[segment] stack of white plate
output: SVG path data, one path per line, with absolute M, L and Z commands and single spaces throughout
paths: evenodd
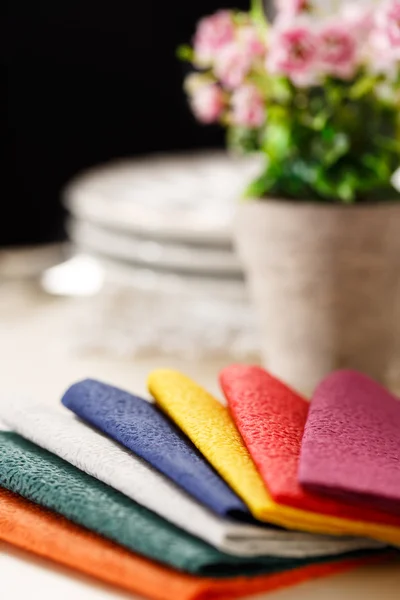
M 181 299 L 186 305 L 191 301 L 212 303 L 214 310 L 199 310 L 210 314 L 209 321 L 202 315 L 204 327 L 215 325 L 215 316 L 239 302 L 237 312 L 248 309 L 242 270 L 232 244 L 232 221 L 236 205 L 246 184 L 259 168 L 259 161 L 235 158 L 219 152 L 157 156 L 108 164 L 82 174 L 69 184 L 65 191 L 65 201 L 71 216 L 68 222 L 68 233 L 78 251 L 96 257 L 105 269 L 109 277 L 118 278 L 125 286 L 157 295 L 161 306 L 166 306 L 171 296 L 178 307 Z M 177 313 L 177 327 L 182 328 L 182 306 Z M 238 316 L 232 315 L 232 326 L 238 328 Z

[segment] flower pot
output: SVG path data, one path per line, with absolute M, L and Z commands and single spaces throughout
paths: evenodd
M 383 382 L 396 358 L 396 335 L 400 330 L 399 306 L 400 251 L 400 203 L 350 205 L 321 204 L 270 199 L 262 201 L 249 201 L 239 205 L 235 222 L 236 245 L 245 269 L 251 298 L 258 317 L 263 362 L 270 371 L 301 391 L 309 393 L 323 376 L 334 369 L 345 368 L 357 369 Z

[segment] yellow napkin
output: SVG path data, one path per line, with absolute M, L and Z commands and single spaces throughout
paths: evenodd
M 272 500 L 230 415 L 227 408 L 206 391 L 190 379 L 177 371 L 163 369 L 152 372 L 148 379 L 148 388 L 159 406 L 191 440 L 202 454 L 246 504 L 257 519 L 288 528 L 317 533 L 339 535 L 354 535 L 374 538 L 400 546 L 400 528 L 384 524 L 354 521 L 338 517 L 313 513 L 278 504 Z

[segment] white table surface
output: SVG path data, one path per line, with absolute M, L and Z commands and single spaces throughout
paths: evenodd
M 150 360 L 125 360 L 96 355 L 84 355 L 77 350 L 75 323 L 76 310 L 82 311 L 82 304 L 69 300 L 57 300 L 46 297 L 31 286 L 0 282 L 0 355 L 1 395 L 25 394 L 52 403 L 58 402 L 62 393 L 73 381 L 87 377 L 97 377 L 139 393 L 145 393 L 146 374 L 153 368 L 160 366 L 179 367 L 217 393 L 216 375 L 222 363 L 186 363 L 182 361 L 161 359 L 155 356 Z M 45 560 L 40 559 L 0 542 L 0 574 L 1 598 L 9 600 L 55 600 L 98 600 L 130 598 L 134 600 L 143 600 L 139 597 L 121 592 Z M 272 594 L 256 597 L 271 600 L 396 600 L 400 597 L 400 561 L 388 565 L 368 566 L 349 573 L 307 583 Z

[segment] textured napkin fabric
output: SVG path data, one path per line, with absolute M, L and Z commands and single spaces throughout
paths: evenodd
M 245 556 L 273 555 L 299 558 L 304 557 L 340 554 L 358 549 L 372 547 L 368 540 L 352 538 L 333 538 L 237 523 L 219 517 L 198 503 L 151 467 L 118 444 L 84 424 L 63 408 L 55 408 L 21 399 L 1 406 L 1 415 L 12 430 L 41 447 L 51 452 L 92 476 L 107 484 L 186 531 L 205 540 L 223 552 Z
M 169 370 L 158 370 L 151 374 L 148 381 L 149 389 L 159 405 L 168 415 L 186 434 L 214 467 L 241 497 L 249 507 L 256 518 L 289 528 L 321 533 L 343 534 L 342 530 L 335 526 L 321 526 L 320 519 L 312 514 L 306 522 L 304 513 L 290 507 L 281 507 L 275 503 L 265 485 L 227 409 L 211 395 L 183 374 Z
M 300 459 L 299 476 L 300 482 L 309 489 L 324 493 L 354 502 L 376 507 L 400 515 L 400 401 L 377 383 L 362 374 L 348 370 L 335 372 L 324 379 L 314 393 L 305 428 Z
M 61 517 L 3 489 L 0 489 L 0 539 L 32 553 L 54 561 L 108 583 L 155 600 L 227 600 L 251 594 L 265 593 L 316 578 L 345 571 L 370 562 L 377 562 L 376 558 L 356 558 L 318 565 L 310 565 L 287 572 L 248 578 L 237 578 L 220 580 L 194 577 L 173 571 L 129 552 L 121 547 L 75 525 Z
M 58 457 L 40 448 L 14 433 L 0 431 L 0 485 L 44 507 L 52 510 L 78 524 L 146 557 L 190 573 L 223 577 L 263 574 L 293 569 L 313 562 L 328 562 L 333 558 L 295 559 L 273 557 L 241 558 L 222 553 L 207 544 L 175 527 L 108 486 L 84 473 Z
M 270 498 L 261 478 L 226 408 L 207 392 L 186 376 L 176 371 L 163 369 L 152 372 L 148 379 L 148 387 L 150 392 L 159 406 L 191 440 L 203 455 L 247 505 L 255 518 L 264 521 L 269 521 L 269 514 Z
M 400 541 L 400 519 L 372 509 L 356 507 L 307 492 L 299 484 L 297 478 L 302 436 L 309 406 L 305 400 L 291 389 L 259 367 L 253 367 L 236 365 L 223 370 L 220 377 L 222 387 L 237 425 L 276 504 L 277 513 L 297 510 L 298 524 L 303 523 L 305 529 L 318 527 L 320 531 L 330 532 L 335 528 L 343 533 L 349 533 L 368 536 L 399 545 Z
M 117 441 L 150 464 L 199 501 L 221 516 L 249 516 L 248 509 L 199 454 L 194 447 L 162 414 L 157 407 L 142 399 L 122 390 L 100 382 L 88 379 L 73 385 L 67 391 L 62 399 L 63 404 L 81 418 Z

